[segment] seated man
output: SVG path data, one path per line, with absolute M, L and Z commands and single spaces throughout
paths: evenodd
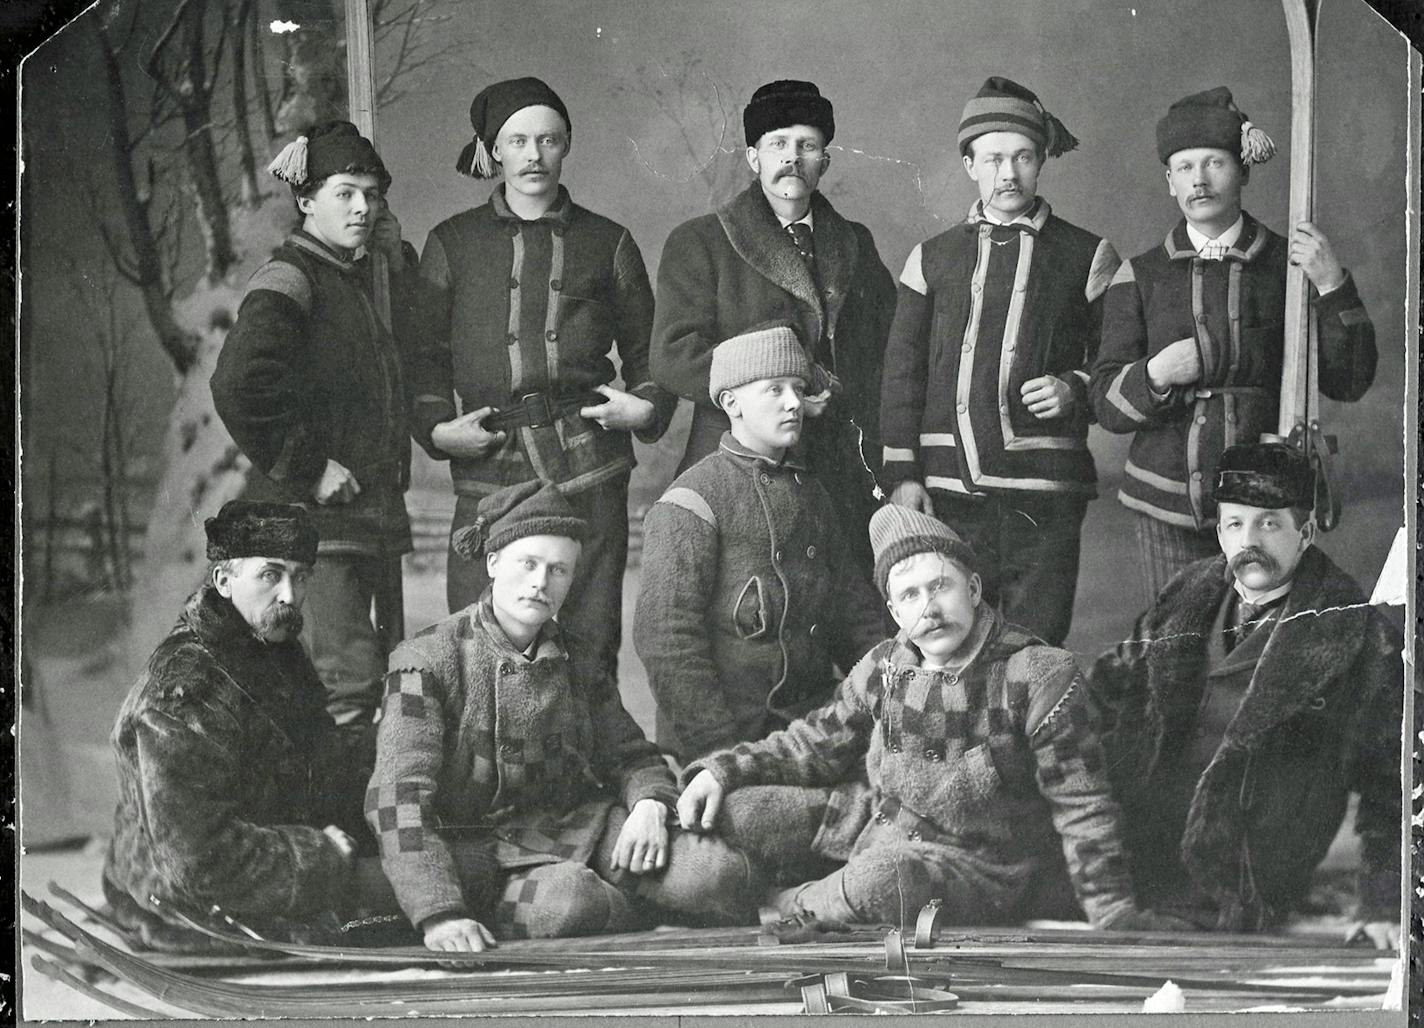
M 888 505 L 877 511 L 869 524 L 877 583 L 901 632 L 865 654 L 828 703 L 769 737 L 709 755 L 687 767 L 678 811 L 683 827 L 709 831 L 722 822 L 723 836 L 758 860 L 786 860 L 795 846 L 788 822 L 754 785 L 822 787 L 867 772 L 876 805 L 844 865 L 825 877 L 774 893 L 772 903 L 782 916 L 811 914 L 828 921 L 912 923 L 921 906 L 938 898 L 952 923 L 993 924 L 1043 914 L 1043 884 L 1066 865 L 1077 899 L 1095 927 L 1142 928 L 1158 923 L 1136 909 L 1118 835 L 1118 810 L 1110 795 L 1099 744 L 1081 694 L 1081 678 L 1068 652 L 1041 644 L 984 603 L 975 553 L 947 525 L 907 507 Z M 819 849 L 813 840 L 801 839 L 803 853 Z
M 1237 931 L 1275 927 L 1307 895 L 1313 871 L 1335 838 L 1351 791 L 1361 795 L 1356 826 L 1364 842 L 1359 901 L 1363 931 L 1380 947 L 1396 946 L 1399 938 L 1401 797 L 1400 748 L 1402 688 L 1401 639 L 1350 578 L 1313 544 L 1314 479 L 1308 459 L 1291 446 L 1264 443 L 1231 447 L 1221 455 L 1212 496 L 1219 509 L 1219 555 L 1197 561 L 1179 573 L 1137 623 L 1130 638 L 1095 662 L 1089 693 L 1104 715 L 1104 741 L 1141 899 L 1219 931 Z
M 660 709 L 672 721 L 675 754 L 684 761 L 742 741 L 757 740 L 829 699 L 836 683 L 833 663 L 845 671 L 884 635 L 887 625 L 870 585 L 854 567 L 832 503 L 820 480 L 809 473 L 796 448 L 801 437 L 811 363 L 791 321 L 772 321 L 719 343 L 711 355 L 709 394 L 731 421 L 718 449 L 680 475 L 645 517 L 641 589 L 635 613 L 634 641 Z
M 307 579 L 317 555 L 318 533 L 302 507 L 233 500 L 206 522 L 210 576 L 188 602 L 177 626 L 157 648 L 124 702 L 111 737 L 117 760 L 120 798 L 103 874 L 103 889 L 116 917 L 152 948 L 181 949 L 204 947 L 204 938 L 165 919 L 169 908 L 203 916 L 213 905 L 267 933 L 309 938 L 339 924 L 332 910 L 350 914 L 361 900 L 352 834 L 362 833 L 360 788 L 371 767 L 372 732 L 369 726 L 338 729 L 325 710 L 326 690 L 298 641 Z
M 453 544 L 464 559 L 484 559 L 491 583 L 478 601 L 401 644 L 392 655 L 377 743 L 376 768 L 367 794 L 366 817 L 380 839 L 383 865 L 401 908 L 431 949 L 480 951 L 500 938 L 545 937 L 612 932 L 635 927 L 644 904 L 685 920 L 732 923 L 752 917 L 754 895 L 746 859 L 717 840 L 668 831 L 666 822 L 677 795 L 673 774 L 622 705 L 605 661 L 554 621 L 570 587 L 587 525 L 555 485 L 530 480 L 482 499 L 473 523 L 457 532 Z

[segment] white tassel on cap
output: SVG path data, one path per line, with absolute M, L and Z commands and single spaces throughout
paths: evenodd
M 1264 163 L 1273 157 L 1276 151 L 1276 147 L 1272 139 L 1262 130 L 1248 120 L 1241 124 L 1241 158 L 1244 165 L 1251 165 Z
M 472 164 L 472 173 L 484 178 L 493 178 L 496 174 L 492 158 L 482 139 L 477 136 L 475 140 L 474 153 Z
M 301 185 L 307 180 L 308 152 L 308 137 L 302 134 L 285 146 L 268 166 L 267 170 L 277 178 L 294 185 Z

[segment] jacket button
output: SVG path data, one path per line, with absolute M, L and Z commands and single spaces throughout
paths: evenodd
M 978 282 L 972 283 L 971 289 L 972 293 L 976 294 L 976 295 L 980 293 L 982 288 Z
M 1238 419 L 1237 415 L 1233 412 L 1228 414 L 1227 417 L 1228 422 L 1234 424 L 1236 423 Z
M 959 403 L 957 406 L 957 410 L 961 413 L 967 412 L 967 403 Z
M 907 838 L 913 841 L 917 841 L 920 839 L 920 835 L 919 831 L 915 829 L 911 829 L 907 834 Z
M 817 550 L 814 544 L 807 546 L 806 553 L 806 557 L 813 559 L 816 557 Z
M 561 290 L 561 279 L 555 278 L 550 280 L 549 286 L 551 290 L 556 291 Z
M 940 759 L 938 752 L 930 748 L 924 750 L 923 754 L 925 758 L 932 761 Z
M 888 823 L 888 819 L 882 811 L 876 811 L 875 816 L 876 823 L 884 824 Z
M 509 280 L 509 287 L 511 290 L 515 290 L 519 288 L 519 279 L 516 277 L 511 277 Z
M 1198 471 L 1194 471 L 1191 476 L 1193 481 L 1200 481 L 1202 478 L 1202 472 Z
M 564 233 L 564 226 L 560 225 L 555 225 L 551 230 L 553 235 L 560 238 Z
M 546 331 L 545 336 L 548 341 L 557 341 L 558 337 L 557 331 L 551 329 Z
M 1205 424 L 1207 419 L 1206 419 L 1205 415 L 1199 415 L 1196 419 L 1196 423 L 1200 425 Z
M 1207 321 L 1207 315 L 1203 313 L 1197 315 L 1195 320 L 1200 324 L 1205 325 Z
M 963 351 L 967 353 L 972 351 L 973 347 L 973 344 L 969 342 L 965 342 L 962 347 Z
M 1001 413 L 1005 414 L 1009 414 L 1009 406 L 1006 404 L 1001 404 L 1000 409 Z
M 819 629 L 819 624 L 813 622 L 808 631 L 808 635 L 813 638 L 817 636 Z
M 770 484 L 770 477 L 765 473 L 760 473 L 759 476 L 759 481 L 764 485 Z
M 503 675 L 509 675 L 514 673 L 514 666 L 511 662 L 503 661 L 499 665 L 499 673 Z
M 783 551 L 779 549 L 773 553 L 773 562 L 776 564 L 780 564 L 783 559 Z
M 959 679 L 959 675 L 955 672 L 951 672 L 946 677 L 947 682 L 952 685 L 958 683 Z
M 507 340 L 509 345 L 517 345 L 518 341 L 518 335 L 514 332 L 507 333 Z
M 1021 284 L 1014 287 L 1014 292 L 1022 294 L 1026 292 L 1026 284 Z
M 897 743 L 892 743 L 888 748 L 889 752 L 897 754 L 901 752 L 901 746 Z

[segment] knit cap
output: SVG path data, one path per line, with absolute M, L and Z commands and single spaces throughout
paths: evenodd
M 267 170 L 277 178 L 297 187 L 341 173 L 362 173 L 376 175 L 383 193 L 393 180 L 371 142 L 360 134 L 355 125 L 348 121 L 335 120 L 316 125 L 287 145 L 269 165 Z
M 1235 503 L 1267 509 L 1279 509 L 1289 507 L 1313 508 L 1315 497 L 1315 479 L 1310 459 L 1296 447 L 1284 443 L 1265 442 L 1228 447 L 1220 457 L 1212 498 L 1217 502 Z
M 470 110 L 470 118 L 475 137 L 461 150 L 456 163 L 456 170 L 465 175 L 478 178 L 496 178 L 499 174 L 492 152 L 500 130 L 513 114 L 529 106 L 545 106 L 553 109 L 561 116 L 568 130 L 572 131 L 571 121 L 564 102 L 548 85 L 538 78 L 526 77 L 498 82 L 487 87 L 473 99 Z
M 976 95 L 967 102 L 962 113 L 957 142 L 962 156 L 968 156 L 971 141 L 981 135 L 998 131 L 1017 132 L 1033 140 L 1047 157 L 1056 157 L 1078 147 L 1078 141 L 1057 118 L 1046 111 L 1035 93 L 1012 80 L 999 76 L 990 76 Z
M 235 500 L 225 503 L 216 516 L 206 519 L 204 525 L 207 538 L 206 556 L 211 561 L 253 557 L 288 560 L 308 564 L 314 563 L 317 557 L 318 531 L 307 512 L 301 506 L 275 503 Z
M 1275 154 L 1275 144 L 1265 132 L 1255 127 L 1235 104 L 1230 90 L 1223 86 L 1186 96 L 1174 103 L 1156 126 L 1157 149 L 1161 161 L 1166 165 L 1173 153 L 1190 148 L 1210 148 L 1223 150 L 1237 155 L 1244 166 L 1263 163 Z
M 795 80 L 778 80 L 759 86 L 744 109 L 743 116 L 746 145 L 754 147 L 764 133 L 796 125 L 806 125 L 820 129 L 829 144 L 836 130 L 831 102 L 822 96 L 814 83 Z
M 793 323 L 785 320 L 775 320 L 761 323 L 717 345 L 713 350 L 709 379 L 709 394 L 714 404 L 720 406 L 719 397 L 722 392 L 751 382 L 786 376 L 797 376 L 810 383 L 811 366 Z
M 587 534 L 588 524 L 572 507 L 557 485 L 531 480 L 504 488 L 480 500 L 474 522 L 452 534 L 451 547 L 466 560 L 477 561 L 486 554 L 496 552 L 520 538 L 533 535 L 554 535 L 581 541 Z
M 908 507 L 895 504 L 882 505 L 873 515 L 868 526 L 874 560 L 874 581 L 882 596 L 887 596 L 887 581 L 891 568 L 900 561 L 922 552 L 938 552 L 964 565 L 973 572 L 978 568 L 977 557 L 971 547 L 953 530 L 939 520 Z

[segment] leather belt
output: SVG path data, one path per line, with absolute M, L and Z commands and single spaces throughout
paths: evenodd
M 530 392 L 486 418 L 484 422 L 487 429 L 502 430 L 513 428 L 536 428 L 550 426 L 561 417 L 574 413 L 585 407 L 597 405 L 607 402 L 607 398 L 601 393 L 588 392 L 562 396 L 545 392 Z

